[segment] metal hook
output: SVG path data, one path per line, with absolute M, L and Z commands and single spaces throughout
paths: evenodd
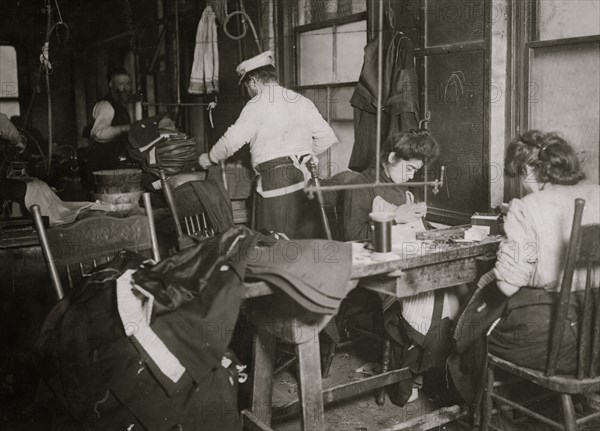
M 430 111 L 426 111 L 425 117 L 423 120 L 419 121 L 419 129 L 427 130 L 425 126 L 423 126 L 427 123 L 428 123 L 431 118 L 431 116 Z

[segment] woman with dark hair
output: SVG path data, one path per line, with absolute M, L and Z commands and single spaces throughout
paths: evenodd
M 518 178 L 528 194 L 522 198 L 512 200 L 504 224 L 506 238 L 500 245 L 494 269 L 482 277 L 475 292 L 458 320 L 456 332 L 458 354 L 451 357 L 448 364 L 452 379 L 464 400 L 469 403 L 478 402 L 483 389 L 481 368 L 484 362 L 486 332 L 488 351 L 515 364 L 542 371 L 545 370 L 553 315 L 562 280 L 566 251 L 570 240 L 575 199 L 582 198 L 586 201 L 581 225 L 600 223 L 600 185 L 580 183 L 585 177 L 572 146 L 557 134 L 533 130 L 522 135 L 509 144 L 505 160 L 505 171 L 508 176 Z M 583 297 L 585 269 L 575 269 L 572 287 L 574 294 L 571 299 L 557 366 L 557 373 L 574 373 L 577 364 L 578 323 Z M 598 289 L 600 282 L 600 267 L 595 267 L 591 286 Z
M 392 387 L 389 394 L 392 402 L 401 406 L 416 399 L 422 380 L 421 374 L 435 369 L 438 373 L 434 379 L 440 382 L 444 379 L 437 378 L 443 369 L 452 347 L 450 333 L 454 318 L 458 312 L 459 302 L 455 289 L 445 289 L 423 293 L 399 300 L 387 295 L 381 295 L 384 317 L 385 329 L 392 341 L 392 368 L 409 367 L 413 375 L 413 381 L 406 380 Z M 380 159 L 380 182 L 384 184 L 394 183 L 407 185 L 395 187 L 377 187 L 346 191 L 344 198 L 344 227 L 347 240 L 364 240 L 373 237 L 369 213 L 378 211 L 378 206 L 395 213 L 394 223 L 399 224 L 409 223 L 424 218 L 427 210 L 425 203 L 414 203 L 412 195 L 408 190 L 409 182 L 425 164 L 436 159 L 439 153 L 439 145 L 427 130 L 410 130 L 391 136 L 387 141 Z M 371 184 L 375 182 L 375 166 L 373 165 L 352 180 L 352 184 Z
M 374 209 L 374 201 L 377 196 L 395 206 L 395 222 L 399 224 L 406 223 L 425 217 L 427 208 L 425 203 L 414 203 L 408 188 L 399 186 L 352 190 L 346 192 L 344 198 L 344 227 L 346 240 L 356 240 L 371 239 L 372 233 L 369 215 Z M 435 160 L 439 153 L 439 145 L 427 130 L 411 130 L 396 134 L 388 138 L 380 159 L 380 183 L 405 183 L 413 178 L 416 172 L 422 168 L 426 162 Z M 376 166 L 372 165 L 352 180 L 351 184 L 370 184 L 375 182 Z
M 505 223 L 506 239 L 500 246 L 498 258 L 494 271 L 498 289 L 509 298 L 504 315 L 489 338 L 490 350 L 502 357 L 531 368 L 544 370 L 549 336 L 549 323 L 557 292 L 560 288 L 567 245 L 570 238 L 575 198 L 582 198 L 586 201 L 582 221 L 582 225 L 600 223 L 600 186 L 580 183 L 585 177 L 573 148 L 561 137 L 553 133 L 544 134 L 538 131 L 530 131 L 516 139 L 508 147 L 505 164 L 507 175 L 520 178 L 524 188 L 530 193 L 521 199 L 512 199 Z M 566 327 L 558 365 L 559 371 L 567 373 L 574 371 L 576 363 L 577 324 L 581 297 L 571 303 L 569 314 L 570 323 Z M 584 289 L 585 269 L 576 271 L 572 287 L 573 292 Z M 598 287 L 600 283 L 600 268 L 595 268 L 593 287 Z M 514 337 L 515 331 L 528 330 L 528 337 Z

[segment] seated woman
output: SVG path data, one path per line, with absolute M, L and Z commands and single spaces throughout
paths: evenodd
M 566 250 L 570 239 L 575 199 L 582 198 L 586 201 L 581 225 L 600 223 L 600 185 L 580 184 L 584 176 L 574 150 L 565 140 L 553 133 L 545 134 L 536 130 L 525 133 L 509 144 L 505 160 L 505 171 L 508 176 L 518 177 L 528 194 L 524 198 L 511 200 L 504 226 L 507 237 L 500 245 L 494 270 L 482 277 L 476 291 L 458 320 L 456 331 L 457 354 L 449 358 L 448 365 L 453 382 L 464 400 L 469 403 L 479 402 L 483 387 L 481 368 L 485 357 L 485 335 L 492 324 L 493 328 L 487 337 L 487 351 L 516 364 L 539 370 L 545 370 L 553 315 L 561 284 Z M 572 289 L 576 293 L 571 299 L 557 366 L 557 373 L 573 373 L 576 369 L 578 337 L 577 323 L 583 296 L 585 269 L 575 271 Z M 596 267 L 592 279 L 596 288 L 600 280 L 600 268 Z
M 393 351 L 392 363 L 394 367 L 409 366 L 415 376 L 433 368 L 444 368 L 446 359 L 451 351 L 450 334 L 453 319 L 458 312 L 459 304 L 454 289 L 444 289 L 425 293 L 400 300 L 386 295 L 382 296 L 386 331 L 394 341 L 392 345 Z M 395 223 L 400 224 L 412 222 L 425 216 L 427 208 L 425 203 L 412 203 L 412 196 L 407 187 L 391 187 L 387 186 L 346 191 L 344 198 L 344 226 L 347 240 L 371 239 L 372 232 L 369 214 L 377 209 L 381 202 L 389 209 L 395 208 Z M 401 183 L 409 181 L 424 164 L 433 160 L 438 156 L 439 147 L 435 139 L 425 130 L 401 132 L 388 139 L 380 160 L 381 166 L 380 183 Z M 401 406 L 414 398 L 416 393 L 410 382 L 408 388 L 403 381 L 390 395 L 393 402 Z M 375 182 L 375 166 L 371 166 L 351 182 L 355 184 L 368 184 Z
M 415 221 L 425 216 L 427 207 L 424 203 L 412 203 L 412 196 L 407 187 L 388 187 L 352 190 L 346 192 L 344 198 L 344 228 L 346 240 L 361 240 L 372 239 L 372 229 L 369 215 L 374 209 L 375 198 L 379 197 L 388 203 L 397 206 L 395 222 L 400 224 Z M 435 160 L 439 152 L 439 145 L 427 130 L 412 130 L 391 136 L 386 142 L 385 149 L 381 155 L 380 183 L 404 183 L 412 179 L 417 171 L 423 167 L 424 163 Z M 369 184 L 375 182 L 376 166 L 372 165 L 352 180 L 350 184 Z
M 600 223 L 600 185 L 580 183 L 584 176 L 573 148 L 563 139 L 555 134 L 530 131 L 512 142 L 508 147 L 505 165 L 506 174 L 519 178 L 529 194 L 521 199 L 512 199 L 505 222 L 506 239 L 500 246 L 498 258 L 494 271 L 498 289 L 509 298 L 504 315 L 489 337 L 489 348 L 491 352 L 517 364 L 540 370 L 545 370 L 552 314 L 561 283 L 566 249 L 570 238 L 575 198 L 582 198 L 586 201 L 581 225 Z M 571 301 L 568 317 L 569 321 L 565 327 L 558 364 L 558 372 L 571 373 L 576 368 L 577 324 L 581 297 L 577 295 Z M 579 291 L 585 288 L 585 269 L 576 270 L 571 291 Z M 600 284 L 600 268 L 596 267 L 592 278 L 595 288 Z

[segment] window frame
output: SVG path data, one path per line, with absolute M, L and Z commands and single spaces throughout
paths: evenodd
M 16 46 L 8 43 L 0 43 L 0 46 L 13 48 L 15 53 L 15 58 L 16 74 L 17 78 L 16 87 L 17 95 L 13 97 L 7 97 L 3 96 L 3 89 L 0 88 L 0 102 L 4 103 L 7 102 L 16 102 L 18 109 L 18 115 L 21 115 L 21 108 L 19 100 L 20 99 L 19 94 L 19 84 L 18 80 L 19 76 L 19 71 L 18 54 Z
M 356 86 L 358 80 L 340 82 L 336 82 L 337 73 L 337 44 L 336 31 L 339 26 L 364 21 L 367 27 L 366 31 L 367 43 L 369 38 L 369 32 L 368 11 L 343 16 L 311 23 L 295 26 L 289 21 L 293 27 L 292 32 L 293 35 L 287 48 L 291 51 L 293 60 L 292 69 L 293 75 L 293 82 L 292 89 L 300 93 L 313 90 L 326 90 L 325 102 L 326 110 L 324 118 L 331 127 L 335 123 L 353 122 L 353 119 L 333 119 L 333 112 L 332 99 L 335 89 L 352 86 Z M 329 83 L 313 84 L 299 84 L 300 78 L 300 40 L 301 34 L 309 31 L 332 28 L 333 42 L 333 61 L 332 65 L 333 73 L 333 82 Z M 325 174 L 329 177 L 334 174 L 331 161 L 332 157 L 332 151 L 330 147 L 325 153 L 328 161 Z

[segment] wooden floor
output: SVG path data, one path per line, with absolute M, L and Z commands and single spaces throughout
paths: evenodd
M 454 422 L 446 423 L 443 412 L 449 410 L 459 410 L 458 406 L 447 407 L 436 413 L 436 404 L 420 391 L 419 399 L 401 408 L 392 404 L 387 396 L 385 406 L 378 406 L 375 401 L 375 393 L 367 394 L 357 398 L 326 407 L 325 412 L 326 430 L 331 431 L 373 431 L 430 430 L 460 431 L 469 429 L 466 416 L 463 423 Z M 329 377 L 322 380 L 325 389 L 370 375 L 369 370 L 379 366 L 375 361 L 379 355 L 377 346 L 358 342 L 357 345 L 347 347 L 336 353 Z M 273 398 L 275 406 L 282 406 L 299 398 L 293 367 L 276 375 Z M 501 418 L 496 415 L 494 419 L 496 426 L 503 430 L 544 431 L 552 429 L 540 423 L 525 417 L 515 419 L 511 414 L 504 414 Z M 277 431 L 297 431 L 301 429 L 298 417 L 274 421 L 273 428 Z M 552 401 L 544 401 L 534 409 L 557 420 L 561 419 L 555 415 L 560 412 L 557 399 L 556 403 Z M 600 419 L 580 427 L 582 431 L 600 430 Z M 579 412 L 588 412 L 591 406 L 575 402 Z M 520 387 L 515 390 L 526 392 L 537 389 Z M 430 426 L 424 427 L 422 423 L 424 417 L 428 417 Z M 360 369 L 368 371 L 363 374 Z
M 348 430 L 365 431 L 393 429 L 403 422 L 417 421 L 425 415 L 432 413 L 436 408 L 435 404 L 421 393 L 419 399 L 401 408 L 391 403 L 387 395 L 384 406 L 378 406 L 375 401 L 375 394 L 371 393 L 358 398 L 327 407 L 325 412 L 326 430 Z M 322 380 L 324 389 L 357 380 L 379 372 L 379 363 L 376 362 L 380 355 L 377 344 L 364 342 L 347 347 L 335 354 L 329 377 Z M 279 374 L 276 378 L 273 397 L 275 406 L 282 406 L 298 398 L 298 392 L 293 368 Z M 278 431 L 295 431 L 301 429 L 298 417 L 286 420 L 274 421 L 273 428 Z M 445 430 L 460 430 L 466 428 L 456 425 L 445 426 Z M 405 429 L 415 428 L 413 424 Z

